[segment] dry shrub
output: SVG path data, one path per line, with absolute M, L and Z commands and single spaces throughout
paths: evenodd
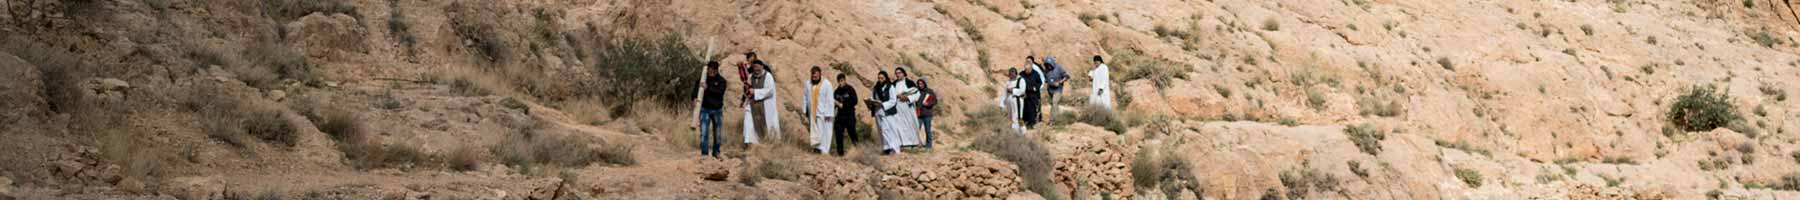
M 368 140 L 363 140 L 366 142 L 358 143 L 339 144 L 339 148 L 343 153 L 351 166 L 363 169 L 380 168 L 398 168 L 402 169 L 431 166 L 441 160 L 438 156 L 426 153 L 416 147 L 404 145 L 386 145 Z
M 1312 168 L 1305 168 L 1305 169 L 1285 171 L 1279 176 L 1281 184 L 1288 188 L 1288 198 L 1301 198 L 1308 194 L 1316 192 L 1335 192 L 1338 188 L 1338 179 L 1334 176 L 1328 173 L 1324 173 Z
M 1359 125 L 1353 125 L 1344 127 L 1344 132 L 1348 135 L 1354 144 L 1363 152 L 1372 155 L 1378 155 L 1382 149 L 1380 142 L 1385 139 L 1385 133 L 1378 130 L 1372 125 L 1368 124 L 1363 124 Z
M 357 12 L 358 8 L 351 4 L 342 0 L 267 0 L 263 1 L 262 10 L 264 16 L 276 21 L 278 23 L 284 23 L 296 20 L 300 18 L 313 13 L 330 14 L 346 14 L 361 20 L 361 15 Z
M 5 51 L 36 67 L 40 77 L 41 91 L 48 103 L 52 112 L 67 113 L 82 100 L 82 93 L 77 86 L 77 82 L 87 74 L 91 67 L 77 55 L 60 48 L 34 42 L 27 38 L 21 37 L 8 37 L 4 42 L 0 42 L 0 51 Z
M 280 110 L 267 108 L 254 108 L 242 122 L 242 128 L 246 134 L 282 147 L 291 147 L 297 144 L 299 140 L 299 133 L 283 115 Z
M 1040 143 L 1025 136 L 1003 132 L 999 132 L 977 138 L 969 147 L 975 150 L 990 153 L 1019 167 L 1020 175 L 1024 178 L 1027 188 L 1036 193 L 1047 196 L 1060 194 L 1055 190 L 1054 185 L 1050 180 L 1049 176 L 1054 166 L 1052 154 Z
M 315 121 L 319 130 L 327 134 L 332 139 L 341 143 L 358 143 L 363 142 L 367 134 L 366 127 L 361 119 L 355 113 L 338 109 L 327 109 L 319 112 L 321 112 L 319 121 Z
M 315 65 L 301 52 L 288 45 L 276 43 L 259 43 L 251 46 L 243 52 L 242 58 L 251 66 L 236 67 L 234 73 L 238 75 L 240 79 L 254 86 L 266 88 L 271 87 L 282 79 L 289 79 L 309 84 L 315 84 L 321 81 Z
M 444 157 L 449 169 L 457 171 L 471 171 L 478 170 L 485 161 L 486 149 L 478 147 L 461 147 L 450 152 Z
M 1123 134 L 1125 131 L 1125 125 L 1112 110 L 1104 107 L 1091 105 L 1089 106 L 1084 106 L 1078 113 L 1079 117 L 1078 118 L 1081 122 L 1097 126 L 1101 126 L 1107 130 L 1119 134 Z
M 1198 178 L 1193 172 L 1192 166 L 1181 153 L 1167 148 L 1159 150 L 1148 147 L 1140 147 L 1130 166 L 1130 170 L 1134 186 L 1147 189 L 1158 188 L 1168 197 L 1177 197 L 1182 190 L 1186 190 L 1197 196 L 1203 196 L 1204 191 Z
M 586 166 L 596 162 L 619 165 L 634 165 L 638 162 L 632 154 L 633 147 L 621 144 L 615 145 L 586 135 L 572 134 L 546 134 L 527 131 L 521 134 L 513 134 L 492 149 L 493 153 L 504 164 L 520 168 L 527 168 L 535 164 L 548 164 L 566 167 L 577 167 Z
M 228 95 L 220 95 L 227 90 L 223 86 L 200 84 L 192 91 L 184 106 L 196 112 L 202 129 L 212 138 L 222 141 L 231 146 L 238 147 L 244 147 L 252 141 L 247 139 L 259 139 L 268 141 L 275 145 L 285 147 L 291 147 L 299 141 L 299 133 L 283 115 L 283 111 L 279 108 L 257 105 L 241 98 L 247 98 Z

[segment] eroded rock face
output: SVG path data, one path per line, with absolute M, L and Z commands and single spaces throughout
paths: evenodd
M 366 38 L 367 33 L 353 16 L 341 14 L 313 14 L 301 18 L 294 22 L 285 25 L 288 37 L 294 46 L 305 50 L 307 55 L 334 55 L 329 53 L 336 51 L 363 53 L 367 53 L 369 49 Z
M 1023 179 L 1019 177 L 1016 166 L 986 154 L 967 152 L 955 152 L 930 157 L 900 156 L 887 160 L 892 163 L 909 163 L 902 165 L 887 165 L 881 170 L 880 187 L 894 191 L 905 197 L 931 199 L 1004 199 L 1019 191 L 1023 186 Z
M 1064 188 L 1069 188 L 1069 193 L 1080 189 L 1092 198 L 1100 198 L 1100 194 L 1105 193 L 1117 198 L 1129 198 L 1133 196 L 1134 190 L 1130 178 L 1129 164 L 1132 156 L 1129 145 L 1124 144 L 1109 132 L 1102 131 L 1095 127 L 1083 125 L 1071 125 L 1069 133 L 1051 135 L 1058 143 L 1048 147 L 1055 156 L 1055 171 L 1051 180 Z M 1076 197 L 1085 199 L 1090 197 Z
M 0 77 L 0 103 L 0 119 L 0 123 L 9 125 L 36 116 L 42 116 L 48 107 L 48 103 L 39 93 L 42 89 L 40 73 L 36 67 L 10 54 L 0 53 L 0 74 L 8 74 L 8 76 Z

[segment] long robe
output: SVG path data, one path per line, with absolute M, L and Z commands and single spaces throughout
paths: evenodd
M 1088 76 L 1092 78 L 1090 90 L 1090 104 L 1098 106 L 1107 109 L 1113 109 L 1113 91 L 1111 87 L 1109 67 L 1105 64 L 1100 64 L 1094 69 L 1088 72 Z
M 744 126 L 757 126 L 762 129 L 759 131 L 746 131 L 745 137 L 746 143 L 757 143 L 760 137 L 756 133 L 766 133 L 778 137 L 781 133 L 779 115 L 779 100 L 777 96 L 777 90 L 775 78 L 772 73 L 764 71 L 761 76 L 762 81 L 753 87 L 752 91 L 753 99 L 761 104 L 750 106 L 757 111 L 752 111 L 746 115 L 761 113 L 762 115 L 759 119 L 755 120 L 755 124 L 747 124 Z
M 833 123 L 832 119 L 836 114 L 836 103 L 833 97 L 834 93 L 829 80 L 821 80 L 816 84 L 811 84 L 807 85 L 807 96 L 803 98 L 803 102 L 810 106 L 810 143 L 818 148 L 821 153 L 830 153 L 830 142 L 833 138 L 832 131 Z
M 903 146 L 912 146 L 920 144 L 919 125 L 914 103 L 919 97 L 918 89 L 904 81 L 897 81 L 889 86 L 888 93 L 889 98 L 883 104 L 884 109 L 892 109 L 896 110 L 895 114 L 882 117 L 884 127 L 883 136 L 887 150 L 898 150 Z M 900 97 L 906 97 L 908 100 L 901 100 Z
M 1024 105 L 1025 107 L 1023 96 L 1025 92 L 1025 85 L 1021 79 L 1013 79 L 1007 83 L 1007 87 L 1004 92 L 1003 97 L 1003 101 L 1008 105 L 1007 110 L 1010 116 L 1012 128 L 1020 135 L 1024 135 L 1026 130 L 1021 121 L 1024 113 Z

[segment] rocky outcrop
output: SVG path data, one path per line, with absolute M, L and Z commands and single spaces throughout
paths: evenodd
M 1129 146 L 1114 138 L 1113 134 L 1088 125 L 1070 125 L 1068 133 L 1058 134 L 1051 136 L 1056 143 L 1048 146 L 1055 158 L 1055 170 L 1051 180 L 1063 188 L 1069 188 L 1068 192 L 1081 191 L 1089 197 L 1075 197 L 1080 199 L 1099 198 L 1103 192 L 1117 198 L 1130 198 L 1136 190 L 1132 186 L 1129 165 L 1131 161 Z
M 909 198 L 936 199 L 1004 199 L 1020 191 L 1023 186 L 1023 179 L 1018 176 L 1016 166 L 986 154 L 967 152 L 940 153 L 929 157 L 904 155 L 889 159 L 883 162 L 896 163 L 909 163 L 904 165 L 887 165 L 881 171 L 879 188 L 887 189 Z
M 877 199 L 877 193 L 870 177 L 876 174 L 874 170 L 863 166 L 840 159 L 835 159 L 820 157 L 800 157 L 788 162 L 797 164 L 788 165 L 797 177 L 796 182 L 817 190 L 824 199 Z
M 42 87 L 40 77 L 40 72 L 36 67 L 17 57 L 4 53 L 0 53 L 0 74 L 9 74 L 0 78 L 0 127 L 7 126 L 28 119 L 45 114 L 48 103 L 40 94 Z
M 303 17 L 296 21 L 285 25 L 288 36 L 294 46 L 306 50 L 306 55 L 335 55 L 330 53 L 334 50 L 338 51 L 360 53 L 367 53 L 369 49 L 366 38 L 366 32 L 354 17 L 343 14 L 333 14 L 327 15 L 317 13 Z

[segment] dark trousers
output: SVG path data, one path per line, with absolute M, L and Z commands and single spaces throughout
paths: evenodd
M 924 147 L 929 148 L 933 147 L 934 135 L 932 129 L 932 116 L 926 116 L 918 118 L 922 130 L 925 136 Z
M 831 149 L 838 155 L 844 155 L 849 142 L 853 142 L 857 140 L 855 134 L 856 132 L 855 121 L 854 117 L 847 120 L 843 119 L 835 120 L 833 126 L 832 131 L 834 136 Z

